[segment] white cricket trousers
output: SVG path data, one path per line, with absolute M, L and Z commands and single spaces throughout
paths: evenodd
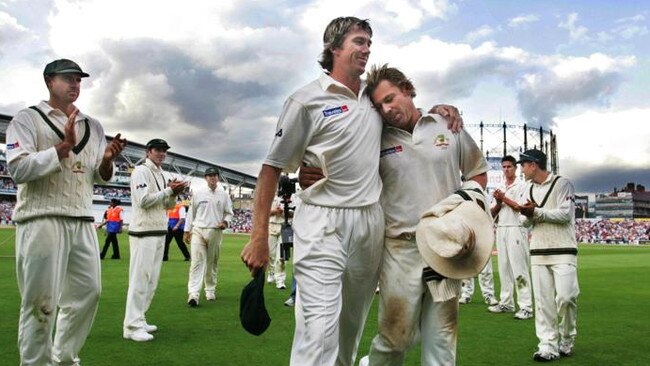
M 125 333 L 130 333 L 138 329 L 142 328 L 147 324 L 145 314 L 149 309 L 157 287 L 161 270 L 164 247 L 165 236 L 164 236 L 129 237 L 130 245 L 130 254 L 129 285 L 127 294 L 125 315 L 123 326 Z
M 478 276 L 480 289 L 484 298 L 488 296 L 494 297 L 495 292 L 494 288 L 493 271 L 492 258 L 491 260 L 491 256 L 486 265 L 483 269 Z M 473 295 L 475 286 L 474 282 L 474 278 L 462 280 L 461 296 L 463 296 L 471 298 Z
M 16 267 L 18 287 L 21 297 L 20 312 L 18 328 L 18 345 L 22 365 L 79 365 L 79 353 L 90 331 L 97 308 L 101 289 L 101 280 L 99 251 L 97 235 L 92 223 L 75 219 L 59 217 L 36 218 L 16 226 Z M 53 341 L 52 336 L 56 319 L 56 328 Z
M 539 340 L 538 350 L 559 354 L 559 343 L 567 343 L 573 345 L 577 332 L 577 300 L 579 293 L 579 289 L 576 266 L 572 264 L 557 264 L 553 265 L 532 265 L 532 275 L 535 300 L 535 324 L 536 334 Z
M 205 282 L 205 292 L 214 294 L 216 289 L 218 269 L 218 263 L 222 238 L 222 230 L 214 228 L 203 228 L 193 227 L 191 239 L 191 263 L 189 272 L 188 289 L 189 296 L 199 296 L 201 289 Z
M 529 254 L 527 232 L 522 226 L 501 226 L 496 229 L 498 271 L 500 280 L 500 304 L 514 309 L 515 304 L 514 299 L 515 285 L 517 293 L 517 303 L 520 309 L 525 309 L 532 312 L 531 276 L 529 270 Z
M 415 241 L 385 238 L 385 248 L 380 273 L 379 329 L 371 344 L 369 355 L 369 366 L 398 366 L 403 364 L 406 353 L 421 337 L 421 366 L 445 365 L 455 365 L 456 355 L 458 308 L 458 298 L 454 297 L 444 302 L 433 302 L 432 296 L 422 277 L 423 268 L 426 266 L 419 252 Z
M 379 204 L 356 208 L 330 208 L 301 203 L 294 214 L 294 275 L 297 285 L 295 312 L 296 325 L 292 347 L 290 365 L 297 366 L 350 366 L 354 364 L 359 342 L 378 281 L 379 268 L 383 249 L 384 217 Z
M 269 254 L 270 258 L 268 271 L 272 274 L 276 284 L 284 284 L 286 279 L 285 262 L 281 258 L 281 248 L 282 238 L 280 234 L 276 235 L 269 235 Z

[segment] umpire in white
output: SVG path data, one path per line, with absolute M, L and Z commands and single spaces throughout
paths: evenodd
M 577 273 L 577 245 L 575 229 L 575 208 L 573 184 L 567 179 L 553 174 L 546 170 L 547 156 L 539 150 L 528 150 L 521 154 L 519 162 L 522 166 L 522 171 L 529 183 L 527 190 L 527 203 L 521 206 L 520 211 L 526 218 L 525 226 L 532 226 L 530 246 L 532 277 L 535 302 L 535 322 L 536 334 L 539 339 L 538 350 L 533 356 L 534 360 L 542 362 L 551 361 L 559 357 L 572 355 L 576 334 L 577 300 L 579 293 Z
M 167 209 L 175 206 L 177 195 L 185 190 L 188 186 L 187 182 L 172 180 L 166 183 L 161 166 L 166 157 L 166 153 L 169 148 L 167 142 L 161 139 L 152 139 L 146 145 L 146 161 L 135 168 L 131 175 L 132 221 L 129 228 L 130 252 L 129 285 L 127 295 L 125 316 L 123 324 L 123 338 L 140 342 L 149 341 L 154 338 L 150 333 L 157 331 L 157 326 L 148 324 L 145 315 L 152 301 L 158 283 L 162 262 L 165 238 L 167 231 Z
M 233 215 L 232 202 L 227 192 L 217 189 L 218 179 L 218 170 L 211 167 L 206 170 L 204 175 L 207 183 L 207 187 L 193 192 L 188 211 L 184 231 L 184 241 L 191 243 L 191 261 L 188 284 L 188 305 L 193 307 L 199 304 L 199 295 L 204 282 L 206 300 L 211 301 L 216 300 L 216 291 L 219 257 L 222 240 L 222 231 L 228 227 Z
M 103 129 L 98 121 L 79 111 L 74 104 L 80 93 L 81 79 L 89 76 L 73 60 L 61 59 L 49 63 L 44 69 L 44 79 L 50 95 L 49 100 L 18 112 L 7 129 L 7 157 L 9 171 L 18 185 L 17 200 L 14 216 L 16 224 L 16 271 L 21 300 L 18 330 L 18 346 L 22 365 L 50 365 L 55 364 L 78 365 L 80 361 L 78 355 L 91 328 L 98 303 L 101 287 L 98 239 L 93 225 L 92 204 L 93 182 L 105 182 L 112 178 L 114 160 L 127 144 L 119 134 L 107 145 Z M 56 330 L 51 340 L 56 321 Z

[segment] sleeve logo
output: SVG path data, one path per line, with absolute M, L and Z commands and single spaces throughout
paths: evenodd
M 13 143 L 11 143 L 6 145 L 7 149 L 10 150 L 17 148 L 21 147 L 20 146 L 19 142 L 17 141 Z

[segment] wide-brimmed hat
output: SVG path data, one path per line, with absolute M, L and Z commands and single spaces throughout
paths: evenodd
M 457 279 L 467 279 L 476 276 L 485 266 L 490 258 L 494 241 L 493 224 L 490 215 L 474 201 L 464 201 L 457 206 L 440 217 L 432 215 L 422 217 L 416 229 L 416 240 L 419 251 L 426 263 L 435 271 L 448 278 Z
M 263 287 L 264 288 L 265 270 L 259 270 L 254 278 L 246 285 L 242 291 L 240 299 L 240 321 L 245 330 L 254 335 L 261 335 L 270 326 L 271 319 L 265 307 Z

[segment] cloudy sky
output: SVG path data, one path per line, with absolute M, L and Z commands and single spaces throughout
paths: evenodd
M 391 63 L 413 78 L 418 89 L 417 104 L 424 107 L 439 103 L 458 105 L 467 124 L 503 123 L 549 128 L 558 136 L 560 173 L 573 179 L 579 192 L 605 192 L 631 181 L 650 187 L 650 33 L 650 4 L 646 1 L 578 0 L 574 1 L 396 0 L 368 1 L 343 0 L 287 1 L 261 0 L 183 0 L 0 0 L 0 113 L 12 115 L 21 109 L 48 97 L 41 76 L 44 65 L 53 58 L 74 58 L 92 76 L 84 80 L 78 107 L 102 121 L 109 136 L 121 132 L 129 139 L 143 143 L 154 137 L 166 138 L 175 151 L 255 175 L 269 146 L 283 101 L 291 92 L 319 75 L 318 61 L 324 28 L 333 17 L 351 15 L 370 19 L 374 32 L 370 63 Z

